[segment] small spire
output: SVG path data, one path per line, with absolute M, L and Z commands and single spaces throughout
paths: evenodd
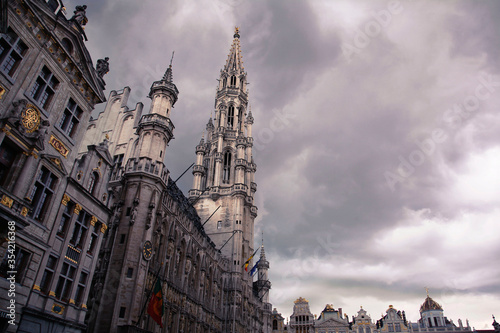
M 235 32 L 233 37 L 236 38 L 240 38 L 239 29 L 239 27 L 235 27 Z
M 169 67 L 168 68 L 163 77 L 163 81 L 165 81 L 171 83 L 173 82 L 172 65 L 174 54 L 175 51 L 173 51 Z

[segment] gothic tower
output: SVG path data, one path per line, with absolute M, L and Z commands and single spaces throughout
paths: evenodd
M 116 332 L 117 327 L 134 326 L 140 321 L 146 299 L 145 290 L 151 268 L 148 262 L 152 255 L 159 250 L 152 247 L 156 220 L 161 217 L 161 200 L 168 183 L 169 175 L 164 163 L 166 146 L 173 137 L 174 126 L 170 119 L 171 110 L 177 100 L 179 92 L 172 79 L 172 69 L 170 65 L 162 79 L 153 83 L 148 97 L 152 100 L 149 114 L 142 115 L 138 123 L 136 132 L 130 136 L 135 137 L 129 157 L 123 167 L 119 163 L 110 181 L 109 185 L 115 195 L 114 215 L 110 224 L 110 234 L 106 241 L 101 269 L 103 284 L 96 321 L 95 332 Z M 99 295 L 99 289 L 94 292 Z
M 256 168 L 252 155 L 252 147 L 253 143 L 252 132 L 253 117 L 248 108 L 247 74 L 244 70 L 241 52 L 238 27 L 236 28 L 232 45 L 225 65 L 221 72 L 215 100 L 215 114 L 214 119 L 210 118 L 206 127 L 206 142 L 203 137 L 196 149 L 196 161 L 193 171 L 194 178 L 193 187 L 189 192 L 189 197 L 201 219 L 205 224 L 204 228 L 223 255 L 231 261 L 233 267 L 231 271 L 235 273 L 242 273 L 245 261 L 253 254 L 254 230 L 254 220 L 257 215 L 257 209 L 253 201 L 257 186 L 253 179 Z

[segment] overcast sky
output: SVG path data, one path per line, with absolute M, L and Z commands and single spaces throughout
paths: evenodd
M 110 73 L 105 76 L 108 92 L 130 86 L 132 90 L 131 107 L 141 100 L 149 110 L 148 91 L 152 82 L 161 78 L 174 50 L 173 79 L 181 94 L 172 114 L 176 134 L 165 157 L 174 179 L 195 161 L 195 148 L 214 106 L 216 81 L 229 53 L 235 26 L 240 26 L 243 60 L 250 84 L 250 102 L 255 121 L 254 127 L 258 217 L 255 236 L 259 246 L 261 230 L 270 266 L 271 302 L 285 318 L 291 316 L 294 300 L 301 296 L 309 300 L 312 313 L 319 314 L 327 302 L 352 317 L 362 305 L 376 321 L 391 303 L 397 310 L 405 310 L 409 320 L 416 321 L 428 287 L 431 296 L 444 307 L 444 315 L 456 322 L 460 318 L 478 329 L 491 329 L 491 314 L 500 314 L 500 1 L 263 1 L 229 0 L 207 1 L 65 0 L 69 18 L 77 4 L 88 4 L 86 33 L 93 60 L 110 56 Z M 192 175 L 186 174 L 179 183 L 185 194 L 191 187 Z

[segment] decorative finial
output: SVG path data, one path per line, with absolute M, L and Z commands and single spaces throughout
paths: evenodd
M 173 57 L 174 59 L 174 54 L 175 50 L 174 52 L 173 50 L 172 55 L 169 67 L 171 68 L 172 67 Z
M 426 292 L 427 296 L 428 298 L 429 296 L 429 288 L 425 287 Z
M 235 32 L 233 37 L 236 38 L 240 38 L 239 31 L 239 27 L 235 27 Z

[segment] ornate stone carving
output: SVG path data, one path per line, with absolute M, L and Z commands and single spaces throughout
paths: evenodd
M 103 76 L 109 72 L 109 61 L 108 63 L 109 57 L 104 57 L 106 58 L 97 60 L 96 69 L 97 74 L 102 78 Z
M 80 5 L 75 7 L 74 15 L 72 16 L 70 20 L 75 22 L 81 26 L 85 26 L 88 21 L 87 17 L 86 16 L 86 11 L 87 7 L 86 5 L 80 6 Z
M 68 196 L 70 195 L 64 194 L 61 202 L 62 205 L 67 206 L 68 202 L 72 199 Z

